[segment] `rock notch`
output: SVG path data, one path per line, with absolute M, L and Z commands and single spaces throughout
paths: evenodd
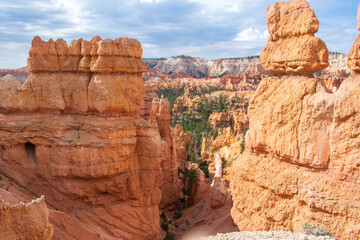
M 328 59 L 329 55 L 328 50 L 325 44 L 322 40 L 315 37 L 314 35 L 318 30 L 319 26 L 319 22 L 306 0 L 293 0 L 285 2 L 281 1 L 269 6 L 266 11 L 266 18 L 269 35 L 269 42 L 262 51 L 260 57 L 261 62 L 265 69 L 274 75 L 310 75 L 329 66 Z

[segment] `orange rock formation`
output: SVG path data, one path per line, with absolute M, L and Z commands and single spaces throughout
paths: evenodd
M 353 46 L 348 55 L 348 65 L 350 69 L 356 72 L 360 72 L 360 34 L 356 39 Z M 357 20 L 358 20 L 358 30 L 360 30 L 360 4 L 359 4 Z
M 10 96 L 0 103 L 0 164 L 1 174 L 5 173 L 38 195 L 45 195 L 48 203 L 62 211 L 76 217 L 80 224 L 98 233 L 105 239 L 160 239 L 160 233 L 158 205 L 162 196 L 159 187 L 160 166 L 165 144 L 154 125 L 140 117 L 140 110 L 145 89 L 141 74 L 146 71 L 146 66 L 141 60 L 142 50 L 141 45 L 136 39 L 120 38 L 113 40 L 94 37 L 91 41 L 75 40 L 69 46 L 61 39 L 54 41 L 43 42 L 39 37 L 34 37 L 28 60 L 28 67 L 32 73 L 22 86 L 12 78 L 8 79 L 6 84 L 13 87 L 11 92 L 8 87 L 0 88 L 0 97 L 5 94 Z
M 224 110 L 220 113 L 214 112 L 210 115 L 209 120 L 210 125 L 212 129 L 217 129 L 223 127 L 221 128 L 229 127 L 231 124 L 231 118 L 229 113 Z
M 166 148 L 161 162 L 160 163 L 161 170 L 160 181 L 160 188 L 162 192 L 162 198 L 160 203 L 160 207 L 164 207 L 168 205 L 177 201 L 179 193 L 181 189 L 180 183 L 178 179 L 178 166 L 177 156 L 176 139 L 171 132 L 170 121 L 170 104 L 168 100 L 163 98 L 159 99 L 157 97 L 153 99 L 152 104 L 149 121 L 157 123 L 161 138 L 163 140 L 166 142 Z
M 14 240 L 17 239 L 40 240 L 51 240 L 53 235 L 53 228 L 49 221 L 49 213 L 43 195 L 41 198 L 34 200 L 30 203 L 24 203 L 22 202 L 19 204 L 9 206 L 9 204 L 3 202 L 0 197 L 0 239 Z
M 157 86 L 153 84 L 145 84 L 145 91 L 144 98 L 141 109 L 140 114 L 144 119 L 149 120 L 152 104 L 153 99 L 157 97 L 158 96 L 156 92 Z
M 179 166 L 181 166 L 183 161 L 184 162 L 187 161 L 187 146 L 193 145 L 193 143 L 189 132 L 187 132 L 185 133 L 183 129 L 180 125 L 177 124 L 172 130 L 173 133 L 176 138 L 176 153 L 178 161 Z
M 215 167 L 216 171 L 211 186 L 211 207 L 214 208 L 218 208 L 224 205 L 228 191 L 222 179 L 222 170 L 223 172 L 222 165 L 222 160 L 220 156 L 221 155 L 216 154 L 215 159 Z
M 240 110 L 241 111 L 236 111 L 232 113 L 231 114 L 231 118 L 234 131 L 235 136 L 236 135 L 238 134 L 242 134 L 246 131 L 245 130 L 249 128 L 249 121 L 248 117 L 246 113 Z
M 262 51 L 260 56 L 261 62 L 265 69 L 274 75 L 291 74 L 304 74 L 308 75 L 321 70 L 325 68 L 329 65 L 328 60 L 329 54 L 326 46 L 324 42 L 313 35 L 318 31 L 319 22 L 306 0 L 294 0 L 285 2 L 281 1 L 269 6 L 266 11 L 266 17 L 269 34 L 269 42 Z
M 250 127 L 246 140 L 246 149 L 244 153 L 233 165 L 233 176 L 231 187 L 234 203 L 232 210 L 232 217 L 240 230 L 289 230 L 301 233 L 304 223 L 312 223 L 324 227 L 339 239 L 360 239 L 360 179 L 360 152 L 358 147 L 360 132 L 358 125 L 360 118 L 359 104 L 360 80 L 359 74 L 353 73 L 351 77 L 344 81 L 336 93 L 330 93 L 322 80 L 305 76 L 286 76 L 263 79 L 250 102 L 249 113 Z M 303 12 L 299 11 L 294 17 L 301 15 L 296 19 L 302 19 Z M 289 6 L 296 4 L 300 1 L 290 1 Z M 301 24 L 295 32 L 302 32 Z M 285 47 L 284 51 L 292 51 Z M 305 71 L 306 75 L 313 72 Z M 282 60 L 287 61 L 285 55 Z M 279 6 L 281 2 L 273 6 Z

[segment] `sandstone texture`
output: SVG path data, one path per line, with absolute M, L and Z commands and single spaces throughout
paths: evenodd
M 347 63 L 349 68 L 354 71 L 359 72 L 360 72 L 360 34 L 356 39 L 353 46 L 350 51 L 348 55 L 348 58 Z
M 214 112 L 210 115 L 209 120 L 210 125 L 212 129 L 225 128 L 230 126 L 232 121 L 229 113 L 225 111 L 224 111 L 220 113 Z
M 161 171 L 160 180 L 160 188 L 162 192 L 162 198 L 160 203 L 160 207 L 164 207 L 172 203 L 178 202 L 178 196 L 181 189 L 180 183 L 178 179 L 178 166 L 176 140 L 175 136 L 172 134 L 170 124 L 170 104 L 168 100 L 163 98 L 160 99 L 156 97 L 152 102 L 150 115 L 149 120 L 151 122 L 156 122 L 162 140 L 166 142 L 166 146 L 164 150 L 160 164 Z
M 211 185 L 211 207 L 214 208 L 218 208 L 224 205 L 228 191 L 223 181 L 222 177 L 223 173 L 222 162 L 221 156 L 217 154 L 215 157 L 215 169 L 216 169 L 212 184 Z
M 315 224 L 325 229 L 331 233 L 338 239 L 360 239 L 360 233 L 360 177 L 359 124 L 360 112 L 358 111 L 360 86 L 360 75 L 355 71 L 351 76 L 343 81 L 335 93 L 330 92 L 322 79 L 305 76 L 292 76 L 272 77 L 263 79 L 254 95 L 251 99 L 248 111 L 250 125 L 245 144 L 245 152 L 233 164 L 233 176 L 231 184 L 231 188 L 234 204 L 232 211 L 232 217 L 240 230 L 260 230 L 264 231 L 275 230 L 284 230 L 296 232 L 301 232 L 305 223 Z M 301 24 L 293 31 L 298 32 L 305 31 Z M 306 1 L 289 1 L 290 6 Z M 276 26 L 274 32 L 282 28 L 287 24 L 282 22 L 282 26 Z M 302 12 L 300 11 L 294 19 L 302 19 Z M 280 2 L 268 8 L 284 4 Z
M 38 36 L 33 40 L 27 67 L 33 72 L 22 86 L 10 78 L 0 89 L 0 96 L 9 95 L 1 101 L 0 116 L 0 164 L 1 174 L 10 176 L 19 183 L 37 195 L 45 195 L 48 203 L 72 217 L 83 226 L 94 231 L 104 239 L 161 239 L 158 207 L 161 197 L 161 192 L 159 188 L 160 166 L 165 148 L 165 144 L 155 126 L 141 117 L 140 112 L 145 89 L 141 74 L 146 71 L 146 66 L 141 60 L 142 48 L 137 40 L 123 37 L 113 40 L 94 37 L 91 41 L 75 40 L 69 46 L 61 39 L 54 41 L 43 42 Z M 9 91 L 9 85 L 14 86 L 13 91 Z
M 232 113 L 231 114 L 231 118 L 233 129 L 235 134 L 243 134 L 249 127 L 249 120 L 247 114 L 241 110 L 240 111 L 236 111 Z
M 347 63 L 349 68 L 353 71 L 358 72 L 360 72 L 360 34 L 356 39 L 353 46 L 350 51 L 348 55 L 348 59 Z M 360 3 L 358 9 L 357 22 L 358 20 L 357 30 L 360 30 Z
M 140 114 L 144 119 L 149 120 L 152 107 L 152 103 L 154 98 L 158 97 L 157 93 L 156 92 L 157 86 L 154 84 L 145 84 L 145 91 L 144 98 L 141 109 Z
M 261 62 L 265 69 L 274 75 L 282 75 L 286 74 L 299 75 L 310 75 L 325 68 L 329 65 L 328 60 L 329 54 L 326 46 L 324 42 L 314 36 L 319 27 L 319 22 L 306 0 L 294 0 L 290 1 L 281 1 L 269 6 L 266 11 L 266 18 L 269 34 L 269 42 L 262 51 L 260 56 Z
M 322 81 L 314 78 L 294 77 L 270 78 L 263 80 L 251 101 L 249 111 L 250 129 L 247 134 L 245 152 L 238 160 L 233 163 L 231 188 L 234 204 L 232 211 L 232 217 L 240 230 L 288 230 L 296 232 L 302 231 L 302 226 L 306 223 L 313 223 L 322 226 L 340 239 L 359 239 L 360 229 L 359 166 L 358 133 L 358 121 L 359 115 L 356 106 L 360 104 L 357 97 L 359 89 L 359 75 L 355 75 L 345 80 L 336 93 L 330 94 Z
M 187 161 L 187 157 L 188 155 L 187 150 L 187 146 L 189 146 L 193 144 L 193 142 L 191 138 L 190 133 L 188 132 L 185 133 L 183 129 L 180 125 L 177 124 L 173 129 L 172 127 L 172 131 L 176 139 L 176 153 L 179 167 L 180 166 L 181 166 L 183 162 Z
M 0 197 L 0 239 L 13 240 L 23 239 L 32 240 L 51 240 L 53 236 L 53 228 L 49 221 L 49 213 L 43 195 L 41 198 L 34 200 L 30 203 L 21 203 L 14 205 L 10 205 L 3 202 Z

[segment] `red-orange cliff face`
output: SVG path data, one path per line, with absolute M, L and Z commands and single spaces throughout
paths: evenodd
M 171 131 L 170 122 L 170 104 L 168 100 L 163 98 L 159 99 L 157 97 L 153 99 L 151 109 L 149 121 L 152 122 L 156 122 L 162 140 L 166 141 L 166 148 L 163 154 L 163 158 L 160 164 L 161 171 L 159 184 L 162 192 L 162 198 L 159 206 L 164 207 L 172 203 L 177 202 L 181 188 L 180 183 L 178 179 L 178 166 L 176 141 L 175 137 Z
M 9 239 L 7 240 L 16 239 L 43 240 L 51 240 L 53 236 L 53 227 L 49 221 L 49 213 L 43 195 L 42 197 L 33 201 L 29 203 L 18 202 L 17 204 L 5 202 L 0 198 L 0 239 Z M 1 194 L 5 193 L 0 191 L 0 195 Z
M 139 116 L 145 89 L 141 74 L 146 71 L 146 66 L 141 59 L 142 51 L 141 44 L 136 40 L 123 37 L 113 40 L 94 37 L 90 42 L 81 39 L 72 41 L 69 47 L 62 39 L 44 42 L 38 37 L 34 37 L 28 60 L 28 66 L 32 74 L 22 86 L 15 78 L 6 79 L 6 85 L 0 87 L 0 97 L 6 92 L 7 98 L 0 102 L 0 164 L 1 174 L 5 173 L 38 195 L 45 195 L 47 202 L 58 209 L 75 217 L 81 225 L 101 235 L 103 239 L 160 239 L 160 232 L 158 206 L 161 196 L 159 185 L 160 166 L 164 145 L 156 127 Z
M 302 59 L 303 63 L 312 63 L 302 68 L 302 63 L 292 66 L 289 72 L 286 65 L 281 73 L 293 74 L 295 69 L 299 69 L 298 76 L 281 76 L 263 79 L 251 100 L 248 111 L 250 126 L 246 139 L 245 153 L 233 164 L 231 188 L 234 204 L 232 210 L 232 217 L 240 230 L 286 230 L 301 232 L 304 223 L 311 223 L 324 227 L 339 239 L 360 239 L 360 167 L 360 152 L 358 147 L 360 132 L 358 125 L 360 114 L 359 110 L 360 77 L 358 73 L 354 73 L 340 85 L 339 89 L 334 93 L 329 92 L 322 80 L 307 76 L 315 71 L 312 54 Z M 302 25 L 310 21 L 300 21 L 306 12 L 313 16 L 306 1 L 299 0 L 284 2 L 278 2 L 268 8 L 267 19 L 277 19 L 278 25 L 268 25 L 270 35 L 276 32 L 278 36 L 292 36 L 289 40 L 285 37 L 282 44 L 269 44 L 265 50 L 269 52 L 284 52 L 279 57 L 277 62 L 267 62 L 264 67 L 270 71 L 279 67 L 278 62 L 286 62 L 288 58 L 285 52 L 308 51 L 308 49 L 300 49 L 302 45 L 286 45 L 287 41 L 296 42 L 302 35 L 294 33 L 313 32 L 317 27 L 319 22 L 313 21 L 308 25 Z M 308 46 L 315 55 L 322 56 L 324 48 L 318 48 L 319 39 Z M 274 8 L 287 13 L 278 15 Z M 352 69 L 357 69 L 349 64 Z

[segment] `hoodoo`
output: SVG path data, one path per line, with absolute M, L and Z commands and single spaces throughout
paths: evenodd
M 265 69 L 274 75 L 310 75 L 315 72 L 322 70 L 329 66 L 328 60 L 329 56 L 328 50 L 325 44 L 322 40 L 315 37 L 314 35 L 318 30 L 319 26 L 319 22 L 306 0 L 294 0 L 285 2 L 277 2 L 267 8 L 266 13 L 266 20 L 269 33 L 269 42 L 262 51 L 260 57 L 261 62 Z
M 104 239 L 161 239 L 158 207 L 161 197 L 159 186 L 160 165 L 165 145 L 154 125 L 140 117 L 140 111 L 145 89 L 141 74 L 146 71 L 146 66 L 141 59 L 142 51 L 141 44 L 136 40 L 123 37 L 113 40 L 94 37 L 90 42 L 82 39 L 72 41 L 69 47 L 63 39 L 44 41 L 36 36 L 32 42 L 28 62 L 28 68 L 32 73 L 22 86 L 15 78 L 9 78 L 1 85 L 0 92 L 1 99 L 0 104 L 0 174 L 7 175 L 37 195 L 45 195 L 46 201 L 56 208 L 74 217 L 80 224 L 97 233 Z
M 262 63 L 266 70 L 278 76 L 263 79 L 251 99 L 248 112 L 250 125 L 246 140 L 245 153 L 233 164 L 233 178 L 231 182 L 231 188 L 234 204 L 232 210 L 232 217 L 240 230 L 285 230 L 301 232 L 305 223 L 315 224 L 326 229 L 339 239 L 360 239 L 360 152 L 359 148 L 360 136 L 360 113 L 359 108 L 360 76 L 356 73 L 344 81 L 336 93 L 331 93 L 322 80 L 311 77 L 313 73 L 326 67 L 328 53 L 324 43 L 313 36 L 319 24 L 313 12 L 305 0 L 294 0 L 286 2 L 278 2 L 268 7 L 266 12 L 268 29 L 270 34 L 269 43 L 264 49 L 261 55 Z M 360 51 L 355 49 L 356 54 Z

